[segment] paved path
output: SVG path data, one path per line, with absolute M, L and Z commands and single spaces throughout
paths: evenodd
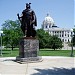
M 35 63 L 21 64 L 7 59 L 12 59 L 10 58 L 0 58 L 0 75 L 74 75 L 75 73 L 75 58 L 73 57 L 42 57 L 43 60 L 44 61 Z M 16 58 L 11 58 L 14 59 Z

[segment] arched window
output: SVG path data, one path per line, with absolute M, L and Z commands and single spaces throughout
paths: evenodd
M 46 27 L 44 28 L 47 28 L 47 24 Z

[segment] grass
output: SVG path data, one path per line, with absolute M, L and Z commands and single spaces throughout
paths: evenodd
M 43 49 L 45 50 L 40 50 L 39 53 L 40 56 L 70 56 L 71 54 L 71 50 L 54 50 L 56 51 L 52 50 L 47 49 L 49 50 L 47 50 Z M 74 53 L 75 55 L 75 50 L 73 51 Z
M 70 57 L 71 53 L 71 50 L 57 50 L 53 51 L 55 50 L 45 49 L 40 49 L 39 52 L 39 56 L 66 56 Z M 14 57 L 19 56 L 19 49 L 18 48 L 14 48 L 13 52 L 9 47 L 8 49 L 6 49 L 2 50 L 2 52 L 3 56 L 0 56 L 1 57 Z M 73 52 L 75 56 L 75 49 Z
M 2 50 L 2 56 L 5 57 L 14 57 L 19 56 L 19 49 L 14 49 L 13 51 L 9 48 L 7 49 Z

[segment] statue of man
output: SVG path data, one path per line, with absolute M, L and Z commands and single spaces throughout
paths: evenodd
M 21 24 L 21 28 L 25 36 L 26 34 L 26 37 L 35 37 L 36 35 L 35 26 L 37 26 L 37 22 L 35 12 L 31 9 L 30 4 L 32 3 L 27 4 L 29 3 L 26 3 L 26 8 L 27 9 L 23 10 L 21 17 L 20 18 L 18 13 L 17 15 L 19 20 L 20 20 Z

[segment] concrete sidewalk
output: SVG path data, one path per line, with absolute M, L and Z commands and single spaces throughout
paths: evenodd
M 14 61 L 11 61 L 15 59 L 15 57 L 5 58 L 0 58 L 0 75 L 74 75 L 75 73 L 75 58 L 73 57 L 55 57 L 51 56 L 53 57 L 49 56 L 51 57 L 47 56 L 43 57 L 45 56 L 42 57 L 43 61 L 42 62 L 32 63 L 21 64 Z

